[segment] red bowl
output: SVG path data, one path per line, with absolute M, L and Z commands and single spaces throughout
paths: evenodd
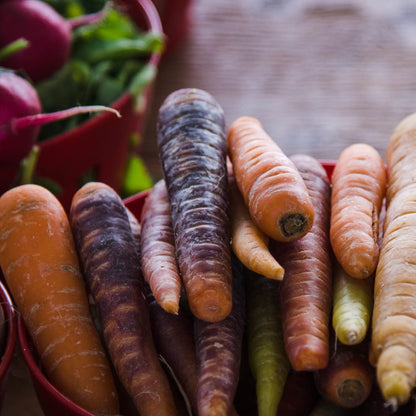
M 165 53 L 168 54 L 175 50 L 179 45 L 187 36 L 190 30 L 191 22 L 191 12 L 192 0 L 153 0 L 160 16 L 164 33 L 166 37 L 166 46 Z
M 8 375 L 16 344 L 17 338 L 17 326 L 15 309 L 11 297 L 2 282 L 0 280 L 0 300 L 5 319 L 5 335 L 4 344 L 1 344 L 0 376 L 0 404 L 2 404 Z
M 80 186 L 81 178 L 87 174 L 93 172 L 96 180 L 106 183 L 118 191 L 120 191 L 124 176 L 132 134 L 141 135 L 144 122 L 152 95 L 153 82 L 144 90 L 145 104 L 139 112 L 135 111 L 130 94 L 125 93 L 111 106 L 120 112 L 123 117 L 119 118 L 110 113 L 100 113 L 76 128 L 39 143 L 40 152 L 36 170 L 37 175 L 50 179 L 58 184 L 62 190 L 62 194 L 56 195 L 67 210 L 73 195 Z M 151 0 L 117 0 L 117 4 L 130 15 L 141 29 L 162 33 L 162 27 L 158 12 Z M 160 53 L 154 53 L 149 59 L 150 64 L 157 68 L 161 57 Z

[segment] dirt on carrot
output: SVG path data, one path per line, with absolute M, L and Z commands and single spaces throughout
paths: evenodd
M 91 315 L 86 291 L 68 218 L 62 206 L 53 194 L 41 186 L 30 184 L 13 188 L 2 195 L 0 199 L 0 263 L 6 282 L 40 358 L 44 371 L 55 387 L 71 400 L 92 413 L 109 415 L 119 413 L 118 397 L 110 365 Z
M 289 241 L 297 239 L 306 234 L 312 227 L 314 216 L 314 209 L 305 185 L 295 166 L 263 128 L 259 120 L 249 117 L 240 117 L 231 124 L 228 133 L 228 153 L 233 166 L 236 182 L 248 208 L 252 218 L 259 228 L 270 237 L 279 241 Z

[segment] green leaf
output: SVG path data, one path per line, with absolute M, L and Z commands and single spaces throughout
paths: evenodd
M 148 172 L 146 167 L 141 158 L 135 155 L 131 155 L 128 161 L 126 173 L 124 181 L 123 190 L 125 198 L 126 197 L 151 188 L 153 185 L 153 181 Z

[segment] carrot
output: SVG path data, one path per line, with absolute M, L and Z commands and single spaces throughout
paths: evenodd
M 360 406 L 369 396 L 373 387 L 374 370 L 370 364 L 368 358 L 368 343 L 364 342 L 358 345 L 350 346 L 336 342 L 331 353 L 331 357 L 327 367 L 321 370 L 314 372 L 315 384 L 320 394 L 325 398 L 338 406 L 348 408 L 354 408 Z
M 297 239 L 304 235 L 311 229 L 314 217 L 313 206 L 304 183 L 295 166 L 266 132 L 258 120 L 248 117 L 240 117 L 231 124 L 228 133 L 228 153 L 232 163 L 237 184 L 248 208 L 252 219 L 262 231 L 272 238 L 279 241 L 289 241 Z
M 90 313 L 87 294 L 84 284 L 68 218 L 63 208 L 54 195 L 41 186 L 30 184 L 12 188 L 0 197 L 0 263 L 6 282 L 42 362 L 42 366 L 53 385 L 71 400 L 92 413 L 109 415 L 119 412 L 119 403 L 112 371 Z
M 141 236 L 140 243 L 142 271 L 143 276 L 148 283 L 156 301 L 166 311 L 174 314 L 178 314 L 180 296 L 182 284 L 175 255 L 175 247 L 168 196 L 164 180 L 162 179 L 155 184 L 149 193 L 144 204 L 141 215 Z
M 285 276 L 280 287 L 280 303 L 286 351 L 292 366 L 297 371 L 309 371 L 316 370 L 326 367 L 329 357 L 329 326 L 331 314 L 332 298 L 332 261 L 329 237 L 330 199 L 330 185 L 325 170 L 317 160 L 307 155 L 295 155 L 291 158 L 305 182 L 315 210 L 315 220 L 312 228 L 307 235 L 295 241 L 285 243 L 272 241 L 270 247 L 271 251 L 285 270 Z
M 128 216 L 130 226 L 135 244 L 136 252 L 139 259 L 140 261 L 141 259 L 141 249 L 140 245 L 141 233 L 141 225 L 133 212 L 127 207 L 126 208 L 126 212 Z M 141 261 L 140 264 L 141 266 Z
M 198 365 L 198 381 L 197 385 L 198 405 L 198 416 L 219 416 L 236 414 L 233 403 L 238 385 L 245 317 L 245 302 L 244 279 L 241 263 L 233 256 L 233 306 L 229 315 L 220 322 L 207 322 L 194 316 L 194 328 L 195 346 Z
M 309 416 L 353 416 L 353 410 L 349 409 L 338 406 L 326 399 L 322 397 L 320 397 L 310 413 L 309 412 Z
M 70 221 L 87 283 L 98 310 L 106 346 L 119 379 L 133 400 L 137 409 L 141 416 L 152 415 L 173 415 L 177 414 L 173 396 L 167 376 L 160 364 L 152 336 L 148 307 L 144 294 L 144 281 L 140 273 L 140 263 L 137 253 L 128 215 L 122 201 L 116 192 L 110 186 L 97 182 L 90 182 L 79 189 L 73 197 L 70 209 Z
M 173 373 L 174 377 L 185 397 L 194 414 L 197 415 L 197 384 L 198 376 L 193 327 L 193 319 L 191 313 L 185 308 L 181 308 L 176 315 L 165 311 L 152 296 L 149 296 L 149 308 L 152 327 L 152 331 L 158 353 L 162 356 Z
M 416 131 L 416 113 L 401 121 L 394 131 L 387 146 L 386 159 L 388 179 L 387 184 L 386 209 L 383 240 L 375 278 L 374 291 L 374 302 L 372 326 L 371 361 L 377 368 L 377 380 L 386 402 L 394 409 L 407 402 L 416 383 L 416 317 L 414 305 L 416 294 L 416 265 L 414 261 L 414 255 L 416 248 L 416 238 L 413 232 L 416 225 L 416 189 L 413 172 L 416 161 L 415 135 Z
M 309 414 L 319 397 L 315 385 L 313 372 L 298 372 L 292 369 L 291 369 L 286 380 L 282 397 L 280 401 L 276 416 L 305 416 Z
M 336 163 L 332 176 L 331 218 L 330 229 L 331 244 L 335 255 L 341 265 L 350 276 L 357 278 L 366 278 L 374 272 L 378 261 L 379 251 L 378 237 L 379 221 L 379 216 L 386 189 L 386 170 L 381 156 L 372 146 L 362 143 L 355 143 L 342 151 Z
M 247 276 L 247 336 L 249 364 L 256 384 L 257 407 L 259 416 L 275 415 L 283 394 L 284 387 L 290 368 L 290 364 L 285 351 L 279 303 L 279 282 L 254 273 L 250 271 Z
M 369 329 L 373 305 L 373 287 L 374 281 L 372 276 L 366 279 L 357 279 L 348 275 L 337 261 L 334 261 L 333 284 L 333 298 L 332 321 L 332 326 L 339 341 L 344 344 L 351 345 L 357 344 L 362 342 L 368 333 Z
M 269 241 L 269 237 L 258 228 L 251 218 L 248 209 L 236 184 L 233 176 L 229 176 L 229 189 L 230 201 L 232 249 L 234 253 L 245 266 L 256 273 L 272 279 L 282 280 L 284 275 L 284 269 L 271 254 L 268 247 Z
M 226 150 L 225 125 L 223 110 L 213 97 L 207 92 L 199 89 L 186 88 L 172 92 L 165 100 L 159 109 L 157 129 L 159 156 L 170 202 L 172 223 L 174 231 L 177 261 L 190 307 L 196 317 L 211 322 L 221 321 L 230 313 L 232 305 L 232 282 L 229 213 L 228 186 L 226 163 Z

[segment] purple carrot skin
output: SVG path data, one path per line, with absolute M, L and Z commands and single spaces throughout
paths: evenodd
M 310 371 L 323 368 L 327 365 L 329 358 L 329 325 L 332 300 L 332 271 L 329 235 L 330 201 L 330 185 L 325 171 L 318 161 L 307 155 L 296 155 L 291 158 L 305 182 L 315 210 L 315 219 L 312 229 L 303 237 L 296 241 L 285 243 L 271 242 L 271 251 L 285 270 L 285 276 L 282 282 L 280 292 L 280 299 L 285 346 L 288 356 L 293 368 L 297 371 Z
M 287 377 L 283 392 L 276 415 L 277 416 L 308 416 L 319 396 L 315 386 L 313 372 L 306 371 L 300 372 L 291 369 Z
M 245 317 L 245 298 L 243 268 L 237 257 L 233 257 L 233 306 L 229 315 L 222 321 L 213 323 L 194 318 L 194 327 L 195 345 L 198 364 L 198 416 L 221 416 L 235 413 L 233 403 L 237 388 L 239 377 Z
M 144 278 L 148 283 L 156 301 L 163 309 L 170 313 L 177 314 L 179 307 L 179 303 L 182 285 L 175 254 L 175 247 L 169 201 L 165 183 L 162 178 L 154 186 L 150 192 L 143 206 L 141 217 L 141 225 L 142 229 L 140 243 L 142 271 Z
M 100 317 L 104 340 L 119 379 L 132 398 L 140 415 L 161 415 L 172 416 L 177 414 L 172 392 L 166 375 L 160 364 L 152 336 L 148 306 L 143 292 L 144 288 L 140 270 L 140 264 L 127 212 L 121 199 L 112 188 L 102 183 L 92 182 L 81 187 L 74 196 L 70 210 L 70 221 L 87 284 L 96 304 Z
M 232 306 L 232 282 L 228 190 L 228 181 L 226 163 L 227 144 L 225 134 L 225 124 L 223 110 L 213 97 L 207 92 L 199 89 L 185 88 L 171 93 L 165 100 L 159 110 L 157 129 L 159 156 L 170 202 L 172 222 L 175 239 L 176 257 L 190 307 L 196 317 L 211 322 L 221 321 L 229 314 Z
M 190 312 L 185 307 L 180 309 L 177 315 L 166 312 L 150 295 L 149 300 L 149 307 L 153 336 L 158 353 L 162 356 L 172 370 L 190 404 L 192 411 L 197 415 L 197 361 L 195 349 L 193 326 L 193 318 Z
M 136 252 L 140 260 L 141 258 L 140 244 L 141 232 L 141 226 L 137 218 L 130 209 L 126 207 L 126 211 L 128 216 L 129 221 L 131 230 L 133 235 L 133 240 L 134 238 Z
M 50 76 L 67 62 L 70 56 L 72 37 L 71 35 L 73 28 L 101 20 L 106 15 L 107 7 L 98 12 L 72 19 L 66 19 L 58 13 L 46 2 L 38 0 L 5 0 L 0 3 L 0 48 L 4 47 L 17 39 L 23 38 L 29 43 L 28 47 L 9 56 L 0 63 L 5 67 L 25 72 L 32 81 L 37 82 Z

